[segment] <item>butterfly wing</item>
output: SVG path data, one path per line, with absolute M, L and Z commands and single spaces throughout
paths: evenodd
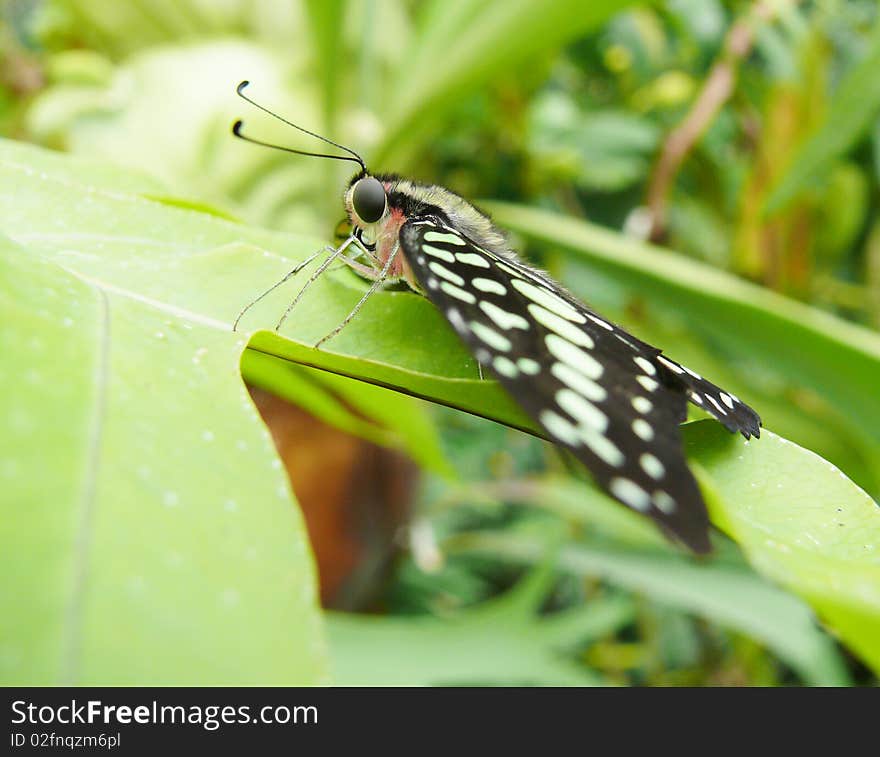
M 685 461 L 679 425 L 685 418 L 688 398 L 716 414 L 727 427 L 755 435 L 760 422 L 755 413 L 730 395 L 661 355 L 661 351 L 641 341 L 586 307 L 544 274 L 482 247 L 438 218 L 411 218 L 400 229 L 401 248 L 427 296 L 441 311 L 481 364 L 491 369 L 505 389 L 553 441 L 571 450 L 588 468 L 599 485 L 622 504 L 650 516 L 697 552 L 709 551 L 708 520 L 702 495 Z
M 666 374 L 671 374 L 672 381 L 682 386 L 689 401 L 712 415 L 724 425 L 731 432 L 739 431 L 745 438 L 760 437 L 761 419 L 755 411 L 732 394 L 718 387 L 690 369 L 663 355 L 657 355 L 657 362 Z

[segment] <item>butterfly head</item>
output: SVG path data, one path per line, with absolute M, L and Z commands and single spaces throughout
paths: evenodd
M 352 228 L 352 233 L 366 249 L 373 253 L 376 260 L 383 264 L 398 249 L 398 237 L 400 229 L 407 219 L 405 197 L 399 190 L 399 179 L 392 175 L 373 176 L 364 170 L 352 177 L 344 196 L 344 206 Z M 393 275 L 409 279 L 402 257 L 392 269 Z M 415 278 L 410 281 L 415 286 Z

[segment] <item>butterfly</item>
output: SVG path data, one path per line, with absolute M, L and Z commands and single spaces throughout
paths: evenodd
M 438 308 L 477 361 L 496 377 L 502 387 L 554 443 L 570 451 L 588 469 L 598 486 L 626 507 L 650 517 L 668 533 L 699 554 L 711 551 L 705 502 L 685 458 L 679 425 L 686 419 L 688 402 L 708 412 L 732 432 L 739 432 L 747 439 L 760 436 L 761 418 L 748 405 L 585 305 L 547 274 L 521 261 L 489 217 L 457 194 L 439 185 L 420 183 L 391 174 L 371 174 L 360 156 L 350 149 L 281 119 L 295 128 L 345 151 L 348 156 L 312 153 L 261 142 L 243 135 L 241 120 L 234 125 L 233 133 L 244 140 L 294 153 L 357 162 L 360 169 L 350 180 L 342 201 L 353 232 L 340 244 L 315 253 L 245 308 L 242 313 L 324 252 L 325 258 L 278 322 L 278 329 L 307 288 L 332 262 L 340 260 L 373 283 L 349 316 L 315 347 L 336 335 L 352 319 L 369 296 L 388 281 L 404 281 Z M 245 80 L 236 91 L 251 104 L 279 118 L 243 94 Z

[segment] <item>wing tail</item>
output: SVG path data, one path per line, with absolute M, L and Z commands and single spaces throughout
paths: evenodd
M 747 439 L 753 436 L 760 438 L 761 418 L 753 409 L 732 394 L 722 389 L 691 370 L 664 355 L 657 356 L 657 362 L 664 367 L 672 381 L 683 386 L 688 400 L 693 404 L 708 412 L 718 420 L 731 432 L 739 432 Z

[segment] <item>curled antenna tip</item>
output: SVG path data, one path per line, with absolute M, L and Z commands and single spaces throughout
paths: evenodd
M 236 136 L 241 136 L 240 131 L 243 125 L 243 120 L 239 119 L 233 124 L 232 129 L 232 133 Z
M 236 92 L 240 95 L 245 88 L 250 84 L 249 80 L 243 80 L 236 86 Z

